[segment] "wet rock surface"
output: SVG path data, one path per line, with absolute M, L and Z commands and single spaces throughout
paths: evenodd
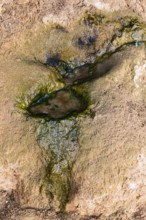
M 38 142 L 41 147 L 45 148 L 47 165 L 46 170 L 46 176 L 44 181 L 45 188 L 50 201 L 50 207 L 56 207 L 56 210 L 60 211 L 64 211 L 66 204 L 69 200 L 70 194 L 72 190 L 72 181 L 73 183 L 72 174 L 72 168 L 74 163 L 76 159 L 76 155 L 79 147 L 78 144 L 78 137 L 79 133 L 78 128 L 78 120 L 74 117 L 72 118 L 59 121 L 54 121 L 44 122 L 40 123 L 37 130 L 38 138 L 37 137 Z
M 0 218 L 4 220 L 19 219 L 23 220 L 64 219 L 90 219 L 111 220 L 120 219 L 124 220 L 145 219 L 145 139 L 145 45 L 146 33 L 145 25 L 132 11 L 136 11 L 144 17 L 144 10 L 143 1 L 132 5 L 133 1 L 124 1 L 124 7 L 129 10 L 109 15 L 110 7 L 114 4 L 117 11 L 122 2 L 116 1 L 94 1 L 96 8 L 86 5 L 86 1 L 58 1 L 54 0 L 32 1 L 19 1 L 3 0 L 0 6 L 1 37 L 0 42 L 0 62 L 1 118 L 0 139 Z M 58 211 L 66 209 L 67 213 L 55 213 L 54 208 Z M 89 107 L 87 114 L 77 115 Z M 17 113 L 18 109 L 23 111 Z

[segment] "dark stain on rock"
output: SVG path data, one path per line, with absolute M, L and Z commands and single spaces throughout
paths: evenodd
M 45 65 L 55 67 L 59 65 L 61 61 L 59 55 L 56 55 L 52 56 L 49 54 L 47 59 Z
M 49 66 L 52 67 L 56 68 L 58 70 L 59 68 L 60 72 L 60 73 L 65 74 L 67 72 L 72 72 L 72 68 L 68 65 L 68 63 L 60 59 L 60 56 L 58 54 L 54 55 L 51 55 L 49 54 L 45 63 L 45 64 L 48 68 Z
M 75 40 L 75 46 L 81 48 L 79 49 L 83 49 L 91 46 L 95 43 L 97 38 L 97 34 L 95 33 L 91 33 L 93 34 L 84 34 L 84 35 L 80 37 Z

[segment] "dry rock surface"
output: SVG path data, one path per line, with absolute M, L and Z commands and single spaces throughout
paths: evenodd
M 94 118 L 89 118 L 86 120 L 81 120 L 80 143 L 80 149 L 78 153 L 78 158 L 74 167 L 74 175 L 76 191 L 76 194 L 71 202 L 68 206 L 69 210 L 77 210 L 84 215 L 101 215 L 98 219 L 137 219 L 134 217 L 141 206 L 144 211 L 146 198 L 144 193 L 145 189 L 145 119 L 146 115 L 145 110 L 145 102 L 139 89 L 135 86 L 131 66 L 135 66 L 137 62 L 142 61 L 145 53 L 144 51 L 136 51 L 139 55 L 138 61 L 136 61 L 136 57 L 133 57 L 134 63 L 131 59 L 132 55 L 130 55 L 130 59 L 125 54 L 116 54 L 121 60 L 121 65 L 107 76 L 91 83 L 91 92 L 94 102 L 93 108 L 95 112 Z M 146 214 L 144 214 L 140 219 L 144 219 Z M 115 217 L 112 212 L 115 210 Z
M 115 0 L 85 0 L 85 3 L 89 4 L 87 5 L 92 5 L 98 9 L 101 10 L 109 12 L 125 10 L 133 11 L 134 12 L 145 20 L 146 20 L 146 7 L 145 0 L 123 0 L 119 1 Z
M 104 13 L 109 16 L 115 14 L 135 13 L 144 21 L 146 21 L 146 7 L 145 0 L 75 0 L 68 1 L 66 0 L 31 0 L 0 0 L 0 98 L 1 102 L 0 121 L 0 220 L 92 220 L 96 219 L 103 220 L 146 220 L 146 214 L 146 124 L 146 53 L 145 44 L 138 47 L 131 46 L 124 51 L 120 51 L 109 58 L 109 62 L 116 62 L 117 64 L 103 77 L 86 83 L 91 99 L 90 114 L 84 116 L 79 119 L 79 136 L 78 140 L 79 144 L 76 161 L 73 168 L 73 186 L 69 200 L 66 209 L 66 213 L 56 213 L 49 203 L 47 194 L 42 186 L 46 172 L 46 156 L 44 150 L 38 145 L 36 134 L 36 120 L 25 116 L 16 109 L 16 100 L 18 96 L 42 79 L 48 81 L 48 69 L 43 67 L 42 63 L 28 62 L 27 58 L 34 58 L 36 50 L 32 51 L 31 55 L 27 49 L 27 42 L 21 37 L 23 33 L 29 38 L 34 39 L 39 30 L 46 30 L 49 24 L 62 25 L 70 29 L 74 28 L 71 24 L 87 10 L 97 11 L 100 13 Z M 66 29 L 62 29 L 58 25 L 60 33 L 66 33 Z M 37 47 L 38 54 L 44 53 Z M 42 49 L 46 47 L 41 40 Z M 50 73 L 51 81 L 55 80 Z M 80 47 L 81 55 L 83 51 Z

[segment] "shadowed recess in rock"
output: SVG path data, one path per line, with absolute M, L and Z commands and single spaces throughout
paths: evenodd
M 67 74 L 64 76 L 63 77 L 64 82 L 67 86 L 70 85 L 78 84 L 86 82 L 91 80 L 94 79 L 102 77 L 106 75 L 114 68 L 120 64 L 119 54 L 117 50 L 115 55 L 115 51 L 114 53 L 108 53 L 103 55 L 100 59 L 100 60 L 94 63 L 88 63 L 83 65 L 79 67 L 74 68 L 73 73 Z M 119 53 L 121 49 L 119 47 Z
M 71 114 L 79 113 L 86 109 L 88 104 L 83 96 L 77 93 L 75 90 L 71 89 L 60 89 L 62 90 L 56 91 L 54 92 L 49 95 L 47 94 L 39 98 L 29 105 L 27 109 L 29 113 L 33 116 L 38 117 L 45 117 L 51 119 L 62 119 L 66 117 L 73 115 Z

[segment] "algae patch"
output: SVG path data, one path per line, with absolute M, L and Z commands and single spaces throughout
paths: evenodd
M 37 138 L 38 142 L 41 147 L 45 148 L 47 157 L 46 159 L 47 163 L 46 171 L 46 175 L 44 183 L 46 191 L 49 197 L 51 204 L 61 211 L 64 211 L 66 203 L 68 202 L 69 197 L 72 185 L 72 175 L 71 171 L 75 160 L 78 147 L 78 129 L 77 122 L 78 120 L 74 117 L 59 121 L 44 121 L 38 124 L 37 134 Z
M 40 84 L 28 91 L 26 93 L 17 103 L 17 107 L 22 110 L 26 114 L 31 117 L 34 117 L 35 119 L 37 130 L 37 139 L 40 147 L 45 149 L 46 165 L 46 175 L 43 187 L 45 186 L 46 192 L 53 207 L 60 211 L 64 211 L 66 204 L 68 201 L 72 186 L 72 168 L 76 157 L 76 153 L 78 149 L 78 117 L 76 117 L 79 113 L 84 112 L 87 108 L 89 104 L 89 98 L 88 94 L 87 89 L 84 85 L 78 85 L 70 87 L 66 87 L 62 82 L 57 81 L 52 84 L 48 82 L 45 84 Z

